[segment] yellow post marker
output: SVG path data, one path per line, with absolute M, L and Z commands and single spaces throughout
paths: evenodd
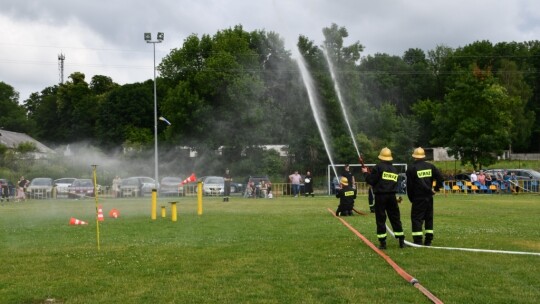
M 161 217 L 164 218 L 166 217 L 166 208 L 165 206 L 161 206 Z
M 156 220 L 157 214 L 156 215 L 157 211 L 157 191 L 156 189 L 152 189 L 151 202 L 151 218 L 152 220 Z
M 171 205 L 171 215 L 172 213 L 171 218 L 174 223 L 175 222 L 177 221 L 177 205 L 176 207 L 177 202 L 169 202 Z
M 202 181 L 199 181 L 197 185 L 197 189 L 198 207 L 198 215 L 202 215 L 203 211 L 202 206 L 203 189 L 202 188 Z
M 93 174 L 94 194 L 95 199 L 96 217 L 96 222 L 97 242 L 97 248 L 99 252 L 100 250 L 100 241 L 99 222 L 99 213 L 98 208 L 99 210 L 98 203 L 98 193 L 96 185 L 97 185 L 97 180 L 96 171 L 97 165 L 92 165 L 93 170 Z

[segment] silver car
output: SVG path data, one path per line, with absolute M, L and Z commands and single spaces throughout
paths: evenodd
M 223 177 L 217 176 L 207 176 L 202 180 L 203 184 L 202 187 L 204 196 L 205 195 L 210 195 L 217 196 L 224 195 L 224 186 L 225 182 Z
M 27 188 L 27 194 L 29 198 L 41 198 L 43 199 L 52 197 L 53 181 L 51 178 L 34 178 L 32 180 Z
M 179 177 L 163 177 L 160 184 L 159 191 L 160 195 L 167 196 L 183 196 L 184 194 L 184 187 L 180 184 L 184 181 Z
M 121 180 L 120 188 L 120 192 L 122 197 L 143 196 L 151 194 L 153 189 L 157 186 L 157 190 L 159 190 L 159 183 L 156 184 L 155 179 L 148 177 L 129 177 Z
M 67 197 L 68 195 L 68 190 L 69 188 L 76 179 L 77 178 L 61 178 L 59 179 L 55 179 L 53 183 L 56 188 L 56 193 L 57 197 Z

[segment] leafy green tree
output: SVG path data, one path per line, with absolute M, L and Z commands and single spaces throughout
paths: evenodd
M 453 54 L 454 50 L 448 46 L 442 45 L 437 45 L 434 50 L 429 50 L 427 55 L 428 67 L 430 73 L 434 78 L 435 86 L 435 90 L 433 95 L 431 99 L 441 101 L 443 100 L 449 86 L 448 84 L 448 79 L 452 73 L 452 67 L 450 61 L 450 59 Z
M 19 93 L 15 91 L 13 87 L 5 83 L 0 81 L 0 128 L 12 131 L 24 133 L 30 131 L 30 125 L 27 120 L 25 111 L 23 106 L 19 105 Z
M 372 147 L 378 155 L 379 151 L 384 147 L 389 147 L 392 151 L 393 157 L 395 162 L 407 162 L 410 158 L 410 152 L 415 145 L 418 134 L 418 124 L 413 120 L 407 117 L 398 114 L 395 106 L 391 104 L 387 103 L 382 105 L 379 109 L 373 109 L 369 116 L 363 123 L 365 125 L 364 129 L 371 143 L 368 147 Z
M 57 94 L 57 111 L 60 118 L 57 125 L 63 132 L 57 132 L 61 135 L 56 141 L 60 143 L 71 143 L 86 140 L 92 140 L 94 137 L 94 125 L 97 118 L 98 107 L 97 100 L 92 94 L 88 84 L 85 80 L 85 75 L 79 72 L 75 72 L 70 75 L 67 82 L 59 86 Z
M 140 140 L 139 144 L 145 145 L 150 142 L 147 136 L 142 134 L 153 134 L 154 119 L 153 102 L 153 81 L 149 80 L 143 83 L 126 84 L 110 92 L 99 108 L 99 114 L 97 120 L 97 133 L 100 134 L 99 138 L 99 142 L 101 146 L 108 150 L 116 148 L 127 143 L 131 145 Z
M 508 95 L 516 100 L 516 104 L 512 109 L 512 119 L 514 125 L 511 131 L 512 145 L 512 149 L 522 150 L 527 150 L 535 119 L 535 113 L 527 108 L 528 102 L 531 99 L 532 91 L 525 81 L 522 73 L 520 73 L 515 62 L 506 60 L 501 60 L 500 64 L 501 66 L 497 73 L 498 82 L 507 90 Z
M 456 82 L 453 89 L 447 96 L 435 118 L 435 124 L 437 131 L 433 142 L 442 146 L 449 147 L 449 154 L 461 159 L 462 164 L 470 163 L 475 169 L 493 164 L 496 160 L 497 155 L 501 155 L 503 149 L 507 148 L 511 141 L 511 131 L 513 127 L 512 110 L 520 103 L 517 98 L 509 96 L 506 89 L 498 84 L 489 71 L 484 71 L 473 65 L 469 73 L 460 73 L 460 78 Z
M 31 133 L 36 139 L 50 143 L 55 143 L 59 138 L 63 137 L 64 130 L 58 127 L 60 116 L 57 110 L 57 96 L 56 94 L 58 89 L 57 85 L 52 87 L 47 87 L 39 93 L 32 93 L 29 98 L 25 101 L 24 106 L 28 114 L 29 121 L 33 122 L 34 128 Z
M 440 110 L 441 103 L 427 99 L 425 100 L 420 100 L 413 104 L 412 109 L 413 114 L 410 119 L 415 119 L 418 125 L 419 129 L 419 135 L 415 146 L 427 147 L 431 146 L 431 141 L 434 135 L 433 134 L 434 127 L 433 124 L 436 115 Z

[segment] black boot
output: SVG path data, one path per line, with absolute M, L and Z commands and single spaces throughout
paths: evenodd
M 424 246 L 431 246 L 432 242 L 431 240 L 426 239 L 424 242 Z
M 378 248 L 382 250 L 383 250 L 387 249 L 386 242 L 386 240 L 382 240 L 381 239 L 380 244 Z
M 422 245 L 422 238 L 421 236 L 419 237 L 413 237 L 413 240 L 414 244 L 418 245 Z
M 406 247 L 404 238 L 399 238 L 399 246 L 400 248 L 404 248 Z

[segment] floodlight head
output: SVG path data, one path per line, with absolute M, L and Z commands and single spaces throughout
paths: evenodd
M 144 33 L 144 40 L 146 41 L 150 41 L 151 39 L 151 33 Z
M 164 39 L 164 33 L 162 32 L 158 32 L 157 35 L 157 40 L 159 41 L 163 41 Z
M 160 115 L 159 120 L 163 121 L 169 125 L 171 125 L 171 123 L 165 118 L 161 116 Z

